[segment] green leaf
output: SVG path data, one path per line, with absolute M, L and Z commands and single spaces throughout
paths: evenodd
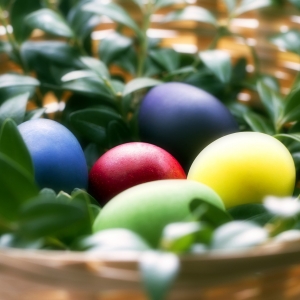
M 300 133 L 292 133 L 290 134 L 277 134 L 272 137 L 274 137 L 280 140 L 283 139 L 288 138 L 294 140 L 298 142 L 300 142 Z
M 124 92 L 123 93 L 123 97 L 131 93 L 144 88 L 147 88 L 159 85 L 163 83 L 162 81 L 150 78 L 135 78 L 127 83 L 125 86 Z
M 36 79 L 32 77 L 28 76 L 21 75 L 15 74 L 5 74 L 0 76 L 0 89 L 9 87 L 22 86 L 39 86 L 40 84 L 40 82 Z
M 0 153 L 4 154 L 10 158 L 27 172 L 30 177 L 34 180 L 34 172 L 33 163 L 29 152 L 15 123 L 11 119 L 7 119 L 3 124 L 1 128 L 0 135 Z
M 24 121 L 35 119 L 37 119 L 41 117 L 42 117 L 46 110 L 45 108 L 39 108 L 31 110 L 26 111 L 26 112 L 25 116 Z
M 155 4 L 155 8 L 157 9 L 165 7 L 170 6 L 177 4 L 186 3 L 186 1 L 184 0 L 156 0 Z
M 111 121 L 115 120 L 118 121 L 122 121 L 121 116 L 112 109 L 108 107 L 102 106 L 95 107 L 81 110 L 80 110 L 70 114 L 70 120 L 75 129 L 79 132 L 84 136 L 94 143 L 102 145 L 107 144 L 107 132 L 106 134 L 107 127 Z
M 124 25 L 134 30 L 135 32 L 138 36 L 142 36 L 142 33 L 139 27 L 127 12 L 120 6 L 114 3 L 110 3 L 104 4 L 103 5 L 101 1 L 93 1 L 88 3 L 83 6 L 83 10 L 99 14 L 100 15 L 104 15 L 108 17 L 117 23 Z
M 250 111 L 245 113 L 244 113 L 243 117 L 246 122 L 250 127 L 253 131 L 258 132 L 266 133 L 271 135 L 275 133 L 274 127 L 273 126 L 269 119 L 268 119 L 257 113 Z
M 19 215 L 19 211 L 21 204 L 29 200 L 34 197 L 38 194 L 38 189 L 33 180 L 31 176 L 17 163 L 4 154 L 0 152 L 0 181 L 1 185 L 0 198 L 0 216 L 7 220 L 13 221 L 17 219 Z
M 256 246 L 264 243 L 268 239 L 268 235 L 267 231 L 263 228 L 252 222 L 246 221 L 232 221 L 217 228 L 214 233 L 211 246 L 215 250 L 219 249 L 226 250 L 238 250 Z
M 281 197 L 283 198 L 272 196 L 267 196 L 266 198 L 265 196 L 263 203 L 265 208 L 271 213 L 277 216 L 284 218 L 291 218 L 297 216 L 300 212 L 300 203 L 299 199 L 291 197 Z
M 251 204 L 245 204 L 236 206 L 229 209 L 228 212 L 233 218 L 235 220 L 245 220 L 254 222 L 262 226 L 266 224 L 274 215 L 267 211 L 263 204 L 253 203 Z
M 0 0 L 0 6 L 3 8 L 5 8 L 10 4 L 11 0 Z
M 150 250 L 150 246 L 139 236 L 135 233 L 126 229 L 106 229 L 108 230 L 103 230 L 85 238 L 79 240 L 73 247 L 77 250 L 83 250 L 88 252 L 109 251 L 143 251 Z
M 172 72 L 178 69 L 178 68 L 180 64 L 180 57 L 179 53 L 174 50 L 170 48 L 163 48 L 159 49 L 155 49 L 150 51 L 149 54 L 152 59 L 159 65 L 164 68 L 165 71 Z
M 194 199 L 190 202 L 191 218 L 192 221 L 202 221 L 206 223 L 210 226 L 214 228 L 231 221 L 232 219 L 230 215 L 227 212 L 212 204 L 211 204 L 204 200 L 196 198 L 197 199 Z
M 126 125 L 122 122 L 116 120 L 112 120 L 108 125 L 107 129 L 108 145 L 109 148 L 112 148 L 123 143 L 131 141 L 130 131 L 128 129 Z
M 300 96 L 300 86 L 299 88 L 294 90 L 289 93 L 285 100 L 284 110 L 283 113 L 283 117 L 281 121 L 281 124 L 285 124 L 285 123 L 294 121 L 298 121 L 300 117 L 300 100 L 299 102 Z
M 169 251 L 175 253 L 183 253 L 189 251 L 193 245 L 193 244 L 198 243 L 208 244 L 212 236 L 213 230 L 212 228 L 208 226 L 203 223 L 197 222 L 182 222 L 178 223 L 173 223 L 169 224 L 164 228 L 160 244 L 162 245 L 159 247 L 166 251 Z
M 117 32 L 112 32 L 114 33 L 110 34 L 105 38 L 100 41 L 98 53 L 101 60 L 108 65 L 113 62 L 115 58 L 120 57 L 127 50 L 132 46 L 133 40 Z
M 77 71 L 72 71 L 64 75 L 61 79 L 62 82 L 67 82 L 84 78 L 97 77 L 96 73 L 94 71 L 86 70 L 75 70 Z M 101 82 L 102 84 L 102 81 Z
M 31 69 L 35 70 L 39 75 L 45 73 L 45 70 L 51 70 L 50 67 L 54 65 L 58 65 L 61 70 L 62 67 L 71 68 L 82 68 L 82 63 L 80 60 L 80 53 L 77 47 L 74 47 L 68 43 L 64 41 L 46 41 L 28 41 L 22 45 L 21 52 L 22 56 L 27 63 Z
M 119 56 L 114 59 L 113 63 L 129 73 L 133 75 L 133 77 L 135 77 L 137 70 L 137 53 L 136 49 L 133 48 L 135 47 L 129 47 L 126 51 Z M 146 61 L 147 63 L 147 58 Z
M 266 85 L 263 81 L 258 81 L 257 85 L 257 89 L 261 100 L 267 112 L 272 119 L 274 124 L 276 125 L 283 112 L 284 104 L 283 100 L 278 93 L 277 93 L 272 89 Z
M 296 6 L 299 10 L 300 8 L 300 1 L 298 0 L 289 0 L 289 2 Z
M 283 49 L 296 53 L 300 55 L 300 31 L 298 30 L 292 29 L 288 31 L 287 32 L 278 34 L 270 38 L 271 43 Z
M 230 15 L 234 10 L 237 4 L 237 0 L 224 0 L 225 4 L 226 4 L 227 10 L 229 14 Z
M 41 6 L 40 1 L 24 0 L 14 0 L 13 3 L 10 13 L 10 16 L 11 24 L 13 28 L 14 35 L 18 42 L 22 42 L 26 40 L 30 35 L 32 31 L 32 27 L 31 29 L 25 22 L 25 19 L 28 14 L 41 8 Z
M 90 234 L 91 232 L 91 213 L 88 207 L 87 199 L 83 199 L 79 197 L 67 197 L 63 194 L 51 199 L 48 194 L 41 194 L 31 201 L 23 205 L 20 214 L 20 233 L 29 238 L 36 238 L 48 236 L 54 236 L 59 238 L 63 238 L 71 242 L 75 238 L 81 235 Z
M 7 233 L 9 234 L 5 234 L 0 237 L 0 247 L 3 248 L 11 248 L 28 249 L 32 250 L 41 249 L 45 246 L 45 243 L 43 239 L 27 239 L 14 233 Z
M 0 107 L 0 126 L 7 118 L 11 118 L 13 120 L 18 124 L 19 124 L 24 121 L 29 94 L 30 93 L 26 93 L 14 97 L 3 102 L 1 106 Z
M 270 6 L 274 3 L 273 2 L 272 0 L 242 0 L 240 4 L 236 10 L 235 9 L 234 15 L 236 16 L 252 10 L 256 10 L 261 8 Z
M 85 66 L 96 73 L 100 78 L 104 79 L 108 79 L 110 78 L 110 74 L 109 71 L 106 66 L 103 62 L 97 59 L 90 57 L 81 57 L 81 60 Z
M 36 11 L 28 15 L 25 19 L 25 23 L 29 25 L 33 29 L 37 28 L 49 34 L 60 36 L 68 38 L 72 38 L 73 37 L 73 33 L 71 29 L 62 16 L 60 15 L 56 12 L 50 9 L 45 8 Z
M 165 22 L 177 21 L 182 20 L 194 21 L 198 22 L 202 22 L 210 24 L 217 26 L 217 21 L 214 15 L 208 10 L 198 6 L 188 6 L 180 10 L 174 11 L 166 15 L 163 20 Z
M 104 83 L 98 77 L 94 78 L 90 77 L 86 77 L 84 78 L 82 77 L 76 80 L 72 80 L 68 82 L 64 82 L 62 86 L 63 89 L 88 95 L 95 96 L 100 96 L 101 101 L 105 100 L 107 101 L 111 101 L 113 100 L 112 95 L 108 90 Z M 80 76 L 84 73 L 86 74 L 87 71 L 77 71 L 81 73 L 73 73 L 72 71 L 72 76 Z M 64 80 L 69 79 L 71 79 L 71 77 L 67 78 L 65 76 Z
M 230 81 L 231 77 L 232 70 L 231 61 L 230 55 L 226 52 L 221 50 L 207 50 L 199 53 L 200 58 L 208 69 L 219 78 L 221 82 L 227 83 Z
M 5 41 L 0 40 L 0 53 L 10 53 L 12 51 L 12 47 L 10 43 Z
M 176 278 L 179 272 L 180 264 L 179 259 L 176 255 L 169 253 L 164 253 L 151 251 L 143 253 L 139 262 L 139 267 L 141 271 L 143 283 L 147 293 L 149 295 L 149 299 L 156 300 L 161 300 L 165 299 L 168 292 Z
M 145 7 L 144 6 L 144 1 L 142 0 L 130 0 L 133 2 L 141 8 Z

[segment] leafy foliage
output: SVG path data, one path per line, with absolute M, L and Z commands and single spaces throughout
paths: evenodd
M 228 12 L 222 21 L 212 12 L 202 7 L 189 4 L 184 0 L 160 0 L 152 1 L 132 0 L 142 17 L 139 21 L 117 1 L 110 2 L 95 0 L 62 1 L 0 0 L 0 22 L 7 32 L 7 40 L 0 40 L 0 53 L 8 56 L 17 71 L 0 75 L 0 247 L 13 247 L 31 249 L 58 249 L 86 251 L 146 251 L 139 264 L 145 288 L 152 300 L 164 299 L 180 269 L 178 254 L 189 253 L 205 253 L 209 251 L 235 251 L 286 238 L 284 233 L 299 237 L 300 213 L 298 195 L 300 191 L 295 189 L 295 198 L 281 199 L 269 198 L 262 204 L 252 204 L 231 208 L 226 212 L 195 198 L 190 204 L 191 214 L 189 220 L 167 225 L 163 232 L 158 249 L 150 249 L 143 239 L 132 232 L 121 229 L 108 230 L 92 235 L 92 223 L 101 210 L 96 200 L 84 190 L 74 190 L 70 195 L 63 192 L 57 193 L 48 189 L 39 190 L 34 181 L 34 171 L 30 155 L 17 129 L 17 125 L 27 120 L 42 117 L 52 118 L 64 124 L 76 135 L 84 150 L 89 168 L 107 149 L 122 143 L 139 139 L 136 119 L 139 105 L 144 95 L 150 88 L 168 81 L 178 81 L 192 84 L 213 94 L 227 106 L 236 118 L 241 129 L 266 133 L 275 137 L 285 144 L 291 153 L 298 173 L 300 169 L 300 79 L 296 79 L 288 95 L 281 95 L 281 88 L 275 78 L 260 71 L 258 58 L 254 47 L 250 47 L 255 69 L 251 75 L 247 71 L 248 60 L 240 56 L 234 64 L 229 53 L 219 49 L 219 42 L 225 37 L 237 37 L 236 33 L 231 32 L 231 22 L 237 17 L 250 11 L 271 7 L 275 2 L 271 0 L 223 0 Z M 194 53 L 181 53 L 170 47 L 162 47 L 161 40 L 150 38 L 151 18 L 156 12 L 162 13 L 167 6 L 169 11 L 162 19 L 163 24 L 190 21 L 205 24 L 216 33 L 208 48 Z M 292 29 L 268 38 L 269 43 L 300 56 L 300 33 L 298 29 Z M 259 109 L 250 107 L 236 101 L 238 93 L 246 90 L 258 95 L 261 105 Z M 104 22 L 106 17 L 115 25 L 108 31 L 94 32 L 95 27 Z M 59 109 L 53 111 L 49 110 L 47 100 L 49 96 Z M 42 39 L 30 38 L 37 29 L 43 32 Z M 295 7 L 299 8 L 299 0 L 289 0 Z M 95 35 L 99 42 L 95 45 Z M 7 9 L 9 14 L 2 13 Z

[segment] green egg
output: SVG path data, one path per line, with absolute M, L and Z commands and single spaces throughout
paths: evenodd
M 190 203 L 194 199 L 201 199 L 210 203 L 225 211 L 224 205 L 221 199 L 212 189 L 205 185 L 194 181 L 177 179 L 172 180 L 162 180 L 145 183 L 132 187 L 117 195 L 106 204 L 96 219 L 93 227 L 94 233 L 105 229 L 118 228 L 123 228 L 131 230 L 143 237 L 151 246 L 157 247 L 163 230 L 166 225 L 170 223 L 186 221 L 191 215 Z

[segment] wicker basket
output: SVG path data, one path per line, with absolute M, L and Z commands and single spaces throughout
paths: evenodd
M 1 250 L 0 255 L 0 299 L 7 300 L 66 300 L 87 299 L 116 300 L 138 300 L 147 299 L 144 292 L 138 265 L 139 260 L 142 254 L 128 252 L 124 253 L 99 253 L 95 256 L 87 253 L 79 253 L 9 250 Z M 295 300 L 300 298 L 300 241 L 264 246 L 245 251 L 225 253 L 221 252 L 194 256 L 181 256 L 181 271 L 167 299 L 184 300 Z
M 27 251 L 11 249 L 0 250 L 0 300 L 87 300 L 91 299 L 112 300 L 138 300 L 147 299 L 143 289 L 138 264 L 141 253 L 100 253 L 96 256 L 86 253 L 35 251 Z M 181 272 L 170 293 L 168 299 L 181 300 L 300 300 L 300 241 L 290 243 L 274 244 L 240 252 L 230 253 L 214 253 L 203 255 L 181 257 Z M 262 63 L 262 68 L 268 73 L 276 76 L 280 81 L 284 94 L 288 91 L 292 81 L 300 67 L 300 57 L 278 49 L 267 42 L 265 37 L 282 30 L 284 26 L 298 27 L 299 18 L 290 19 L 291 14 L 297 16 L 298 11 L 293 11 L 292 5 L 286 4 L 285 8 L 279 14 L 275 11 L 253 12 L 246 14 L 243 18 L 259 21 L 259 27 L 243 27 L 241 21 L 234 24 L 234 30 L 246 36 L 249 42 L 257 45 L 257 50 Z M 164 24 L 163 29 L 173 30 L 175 37 L 163 39 L 163 46 L 178 45 L 188 45 L 195 46 L 195 51 L 205 49 L 213 38 L 214 32 L 212 28 L 195 22 Z M 233 60 L 242 56 L 246 57 L 251 65 L 251 56 L 248 47 L 237 40 L 226 38 L 219 42 L 218 47 L 231 53 Z M 213 0 L 197 0 L 195 4 L 208 8 L 222 19 L 224 12 L 223 1 Z M 15 66 L 4 62 L 9 60 L 4 56 L 0 56 L 0 74 L 15 68 Z M 100 25 L 95 32 L 114 28 L 111 23 Z M 160 22 L 153 22 L 152 29 L 162 29 Z M 128 0 L 119 1 L 128 6 Z M 136 13 L 133 6 L 132 13 Z M 98 41 L 96 37 L 95 46 Z

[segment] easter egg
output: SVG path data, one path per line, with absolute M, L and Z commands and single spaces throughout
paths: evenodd
M 133 186 L 150 181 L 166 179 L 186 179 L 186 175 L 180 164 L 173 156 L 163 149 L 157 146 L 151 144 L 138 142 L 132 142 L 119 145 L 109 150 L 98 159 L 92 167 L 89 174 L 89 191 L 102 205 L 119 193 Z
M 151 89 L 146 95 L 140 105 L 138 116 L 139 133 L 142 141 L 151 143 L 159 146 L 171 153 L 181 164 L 187 171 L 195 158 L 203 148 L 216 139 L 225 135 L 238 131 L 238 126 L 234 118 L 226 107 L 217 99 L 212 95 L 203 90 L 188 84 L 176 82 L 172 82 L 162 84 Z
M 50 188 L 57 192 L 62 191 L 69 193 L 76 188 L 80 188 L 87 189 L 88 173 L 85 157 L 82 148 L 74 135 L 66 127 L 55 121 L 48 119 L 33 119 L 20 124 L 18 128 L 25 143 L 29 151 L 33 161 L 36 182 L 40 188 Z
M 119 228 L 124 228 L 132 231 L 136 233 L 146 240 L 152 247 L 157 247 L 163 230 L 166 225 L 170 223 L 187 221 L 191 214 L 191 201 L 194 199 L 200 199 L 217 207 L 224 210 L 224 206 L 219 196 L 210 188 L 203 184 L 197 182 L 181 179 L 171 179 L 169 180 L 161 180 L 144 183 L 125 190 L 112 199 L 104 206 L 94 222 L 93 229 L 96 232 L 106 229 Z
M 269 135 L 256 132 L 238 132 L 220 138 L 208 145 L 195 159 L 188 173 L 188 179 L 198 181 L 211 187 L 222 199 L 226 207 L 228 208 L 238 205 L 250 203 L 260 203 L 265 196 L 271 195 L 281 197 L 292 195 L 295 183 L 295 168 L 292 156 L 288 150 L 280 141 Z

